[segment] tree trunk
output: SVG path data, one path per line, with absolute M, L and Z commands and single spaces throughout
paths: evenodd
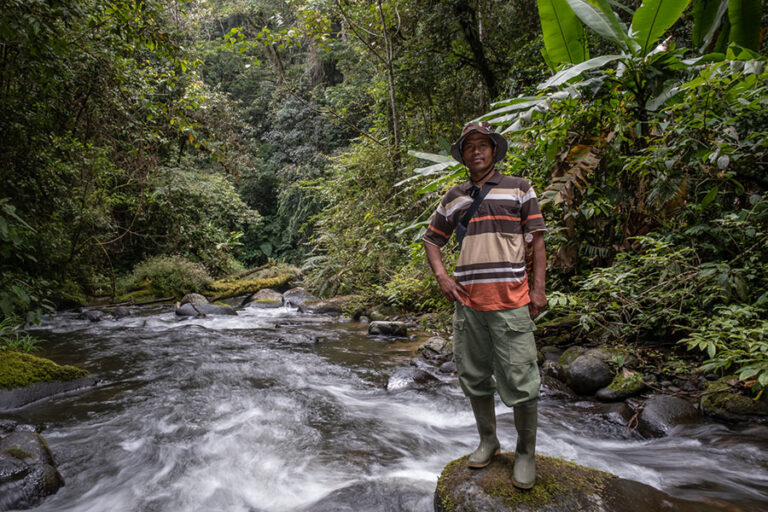
M 473 9 L 467 0 L 456 0 L 453 6 L 454 13 L 461 27 L 464 36 L 472 52 L 475 66 L 479 72 L 488 92 L 491 101 L 495 100 L 498 96 L 499 92 L 496 78 L 486 57 L 482 43 L 477 14 L 476 10 Z
M 385 53 L 386 59 L 385 64 L 387 73 L 389 92 L 390 107 L 392 122 L 393 143 L 392 144 L 392 160 L 394 169 L 398 169 L 400 165 L 400 145 L 399 122 L 399 116 L 395 93 L 395 86 L 393 64 L 394 59 L 393 55 L 392 40 L 390 35 L 387 30 L 386 22 L 382 8 L 381 0 L 377 1 L 382 27 L 382 32 L 385 44 Z

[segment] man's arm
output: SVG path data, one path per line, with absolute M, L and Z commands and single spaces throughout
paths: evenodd
M 546 257 L 544 239 L 542 230 L 533 233 L 532 247 L 533 251 L 533 277 L 529 293 L 530 299 L 529 308 L 531 317 L 534 318 L 540 314 L 547 306 L 547 301 L 545 291 L 546 265 Z
M 442 292 L 447 299 L 452 302 L 457 301 L 462 302 L 462 295 L 467 297 L 468 291 L 462 285 L 455 281 L 452 277 L 448 275 L 443 262 L 440 248 L 428 242 L 424 242 L 424 246 L 427 258 L 431 268 L 436 278 Z

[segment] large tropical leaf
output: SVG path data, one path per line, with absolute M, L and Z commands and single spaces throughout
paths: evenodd
M 715 34 L 722 24 L 724 16 L 728 9 L 729 0 L 696 0 L 693 6 L 693 14 L 694 24 L 692 30 L 692 41 L 694 45 L 699 47 L 702 51 L 711 43 Z
M 476 119 L 475 121 L 480 121 L 487 120 L 493 124 L 501 124 L 511 119 L 515 116 L 514 112 L 532 108 L 544 101 L 545 101 L 545 98 L 536 98 L 528 100 L 514 103 L 492 111 Z
M 680 17 L 689 4 L 691 0 L 644 0 L 642 4 L 634 13 L 630 34 L 640 46 L 640 55 L 645 56 L 653 49 L 653 45 Z
M 608 4 L 607 0 L 567 0 L 569 5 L 580 20 L 589 27 L 601 36 L 618 44 L 622 47 L 627 47 L 629 40 L 628 36 L 620 21 L 612 10 Z
M 610 62 L 623 58 L 623 55 L 605 55 L 597 57 L 560 71 L 545 82 L 537 86 L 538 89 L 544 89 L 561 85 L 589 70 L 597 69 L 604 66 Z
M 545 47 L 550 64 L 555 65 L 563 63 L 577 64 L 588 58 L 588 53 L 583 26 L 568 4 L 566 0 L 537 0 Z
M 733 42 L 745 48 L 756 50 L 760 39 L 762 7 L 763 0 L 730 0 L 728 8 L 728 17 L 731 25 L 730 34 L 730 42 Z

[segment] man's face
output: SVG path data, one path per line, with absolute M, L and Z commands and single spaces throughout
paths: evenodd
M 462 150 L 462 157 L 471 174 L 474 175 L 484 173 L 493 165 L 496 149 L 489 136 L 479 133 L 472 133 L 465 139 Z

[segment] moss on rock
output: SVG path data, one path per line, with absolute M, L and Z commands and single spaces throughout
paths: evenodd
M 626 370 L 618 373 L 607 387 L 610 390 L 623 392 L 631 396 L 641 391 L 647 387 L 643 380 L 643 375 L 638 372 L 631 372 Z
M 296 267 L 280 264 L 261 271 L 247 279 L 234 279 L 228 278 L 216 281 L 208 286 L 208 291 L 221 299 L 246 295 L 255 293 L 263 289 L 270 288 L 278 289 L 287 287 L 289 283 L 300 276 L 300 270 Z
M 438 481 L 434 503 L 436 512 L 642 512 L 660 510 L 675 512 L 725 512 L 731 508 L 715 503 L 695 502 L 677 498 L 645 484 L 555 458 L 536 455 L 537 481 L 531 490 L 519 490 L 512 485 L 514 454 L 504 453 L 493 458 L 489 466 L 478 470 L 467 467 L 467 456 L 454 461 L 446 466 Z
M 768 416 L 768 400 L 764 397 L 757 400 L 737 392 L 730 384 L 738 381 L 735 376 L 727 376 L 708 384 L 701 401 L 702 410 L 707 414 L 726 419 L 740 419 L 751 416 Z
M 608 473 L 584 467 L 556 458 L 541 456 L 536 456 L 537 480 L 533 488 L 529 490 L 519 490 L 511 484 L 514 459 L 514 453 L 505 453 L 494 458 L 490 466 L 480 471 L 470 469 L 467 464 L 467 457 L 455 460 L 446 466 L 438 481 L 436 499 L 440 501 L 438 509 L 447 512 L 460 511 L 464 512 L 494 510 L 504 508 L 511 510 L 536 510 L 561 501 L 575 505 L 581 495 L 587 496 L 601 491 L 605 486 L 606 482 L 617 477 Z M 473 485 L 478 488 L 479 493 L 463 492 Z M 586 502 L 584 510 L 590 510 Z M 457 493 L 451 490 L 463 490 Z
M 114 303 L 126 303 L 130 302 L 135 303 L 139 303 L 151 301 L 164 298 L 152 285 L 150 281 L 144 281 L 139 287 L 130 290 L 123 294 L 115 296 L 112 301 Z
M 25 387 L 44 382 L 56 382 L 73 380 L 87 376 L 88 371 L 69 365 L 61 366 L 51 360 L 20 352 L 6 350 L 0 352 L 0 388 L 11 389 Z

